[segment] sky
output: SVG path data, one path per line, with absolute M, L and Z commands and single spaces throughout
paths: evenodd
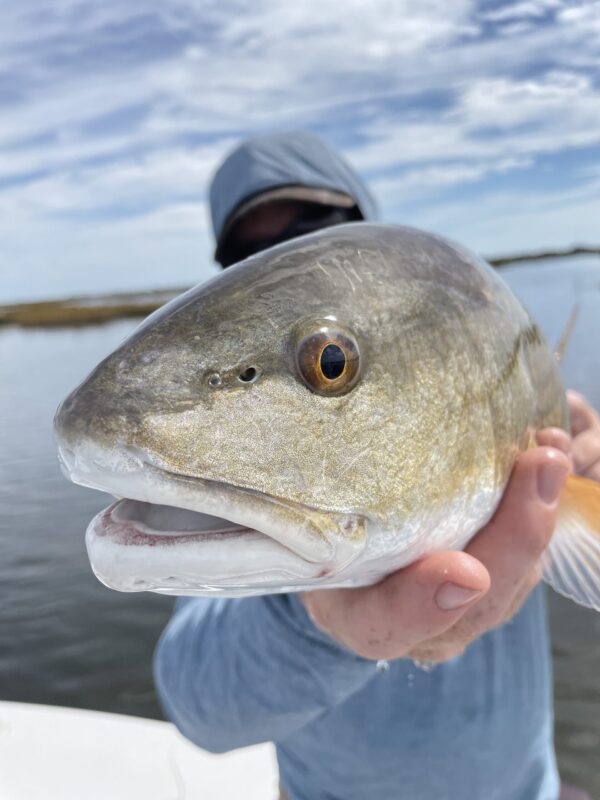
M 303 0 L 297 3 L 263 0 L 22 0 L 3 4 L 0 13 L 0 302 L 193 284 L 214 275 L 212 234 L 206 200 L 208 181 L 220 161 L 241 138 L 259 132 L 309 128 L 337 147 L 369 183 L 385 221 L 413 225 L 452 237 L 484 255 L 600 242 L 600 2 L 428 0 Z

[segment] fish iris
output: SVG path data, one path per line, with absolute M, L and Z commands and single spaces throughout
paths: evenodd
M 313 392 L 328 396 L 337 396 L 350 391 L 358 381 L 360 373 L 360 356 L 357 342 L 354 336 L 349 330 L 327 320 L 323 322 L 316 321 L 311 325 L 307 325 L 301 332 L 296 343 L 296 367 L 306 386 Z

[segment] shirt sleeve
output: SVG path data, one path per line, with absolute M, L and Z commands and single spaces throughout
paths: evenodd
M 376 675 L 376 662 L 360 657 L 337 643 L 314 626 L 296 595 L 272 595 L 239 599 L 188 599 L 178 605 L 157 646 L 154 666 L 157 691 L 166 715 L 186 737 L 209 751 L 220 752 L 264 741 L 279 741 L 342 702 Z

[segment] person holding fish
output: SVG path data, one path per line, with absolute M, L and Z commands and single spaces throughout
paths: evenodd
M 75 481 L 107 489 L 123 499 L 97 516 L 88 529 L 88 549 L 96 574 L 114 588 L 217 596 L 180 598 L 154 657 L 156 687 L 166 714 L 191 741 L 215 753 L 271 739 L 276 744 L 283 795 L 291 800 L 551 800 L 584 797 L 560 785 L 553 748 L 551 664 L 542 576 L 559 591 L 599 610 L 597 518 L 600 471 L 600 420 L 581 395 L 569 394 L 571 437 L 566 433 L 567 407 L 555 362 L 530 319 L 493 272 L 453 243 L 416 231 L 368 224 L 377 216 L 374 200 L 352 169 L 320 139 L 304 132 L 256 137 L 239 146 L 219 168 L 209 192 L 219 261 L 225 267 L 284 242 L 290 242 L 191 292 L 152 317 L 62 405 L 56 421 L 63 462 Z M 368 328 L 374 315 L 397 347 L 399 307 L 402 313 L 401 356 L 392 363 L 385 347 L 371 350 L 370 374 L 361 376 L 361 339 L 331 314 L 313 321 L 313 312 L 342 302 Z M 295 365 L 276 349 L 289 319 L 294 322 Z M 382 524 L 403 506 L 401 553 L 394 528 Z M 405 293 L 390 306 L 390 275 L 405 281 Z M 469 360 L 447 337 L 460 338 L 469 325 L 464 342 L 480 355 Z M 438 312 L 434 324 L 418 327 L 430 301 Z M 497 314 L 490 338 L 480 324 Z M 384 521 L 365 532 L 372 497 L 372 518 Z M 294 246 L 297 236 L 320 230 L 320 234 Z M 265 462 L 264 442 L 276 441 Z M 292 485 L 295 501 L 282 499 Z M 253 349 L 246 359 L 245 337 Z
M 496 514 L 462 552 L 438 552 L 423 558 L 372 586 L 240 599 L 181 599 L 155 653 L 156 685 L 166 713 L 187 737 L 209 751 L 222 751 L 266 740 L 276 742 L 282 785 L 290 800 L 404 798 L 412 800 L 553 800 L 560 791 L 553 747 L 552 686 L 544 591 L 540 586 L 541 560 L 556 525 L 559 496 L 570 469 L 600 481 L 600 419 L 581 395 L 568 393 L 572 438 L 556 427 L 538 432 L 537 446 L 520 455 Z M 276 244 L 325 227 L 377 216 L 373 198 L 350 167 L 322 141 L 304 132 L 253 138 L 236 149 L 217 171 L 210 192 L 217 260 L 225 267 Z M 584 798 L 579 790 L 563 786 L 561 798 Z

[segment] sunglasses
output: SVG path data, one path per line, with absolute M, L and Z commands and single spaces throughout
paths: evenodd
M 302 209 L 301 213 L 296 217 L 276 235 L 245 242 L 231 241 L 223 251 L 221 257 L 221 265 L 225 268 L 250 256 L 281 243 L 318 230 L 347 222 L 363 219 L 356 205 L 350 209 L 311 204 Z

